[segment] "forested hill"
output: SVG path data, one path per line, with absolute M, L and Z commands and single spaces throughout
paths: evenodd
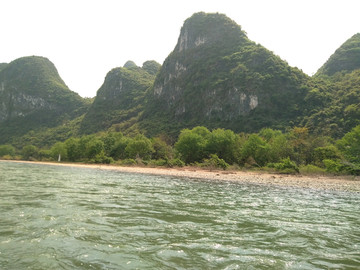
M 262 46 L 250 40 L 240 26 L 223 14 L 209 14 L 200 12 L 187 19 L 182 27 L 178 41 L 173 51 L 165 60 L 147 96 L 147 101 L 140 125 L 150 135 L 165 133 L 177 134 L 182 128 L 203 125 L 209 128 L 223 127 L 238 131 L 253 132 L 265 127 L 270 127 L 283 129 L 297 121 L 301 117 L 305 107 L 304 98 L 308 91 L 308 83 L 310 78 L 298 69 L 290 67 L 287 63 Z
M 182 129 L 203 126 L 211 130 L 218 128 L 230 129 L 237 133 L 244 132 L 248 133 L 257 132 L 264 128 L 270 128 L 284 131 L 296 127 L 304 127 L 312 134 L 330 136 L 334 138 L 340 138 L 360 123 L 360 34 L 356 34 L 344 43 L 319 70 L 315 76 L 309 77 L 297 68 L 289 66 L 286 62 L 269 50 L 249 39 L 240 26 L 223 14 L 199 12 L 187 19 L 182 26 L 177 43 L 162 65 L 154 61 L 147 61 L 140 67 L 130 60 L 122 67 L 115 68 L 108 72 L 104 82 L 93 100 L 84 99 L 69 89 L 59 75 L 55 67 L 47 58 L 35 56 L 21 58 L 9 63 L 0 63 L 0 144 L 8 143 L 16 145 L 33 144 L 37 146 L 46 146 L 74 137 L 101 132 L 119 131 L 128 136 L 141 133 L 151 138 L 160 134 L 170 137 L 169 141 L 175 141 Z
M 357 33 L 340 46 L 335 52 L 328 60 L 318 71 L 316 75 L 326 75 L 330 76 L 335 74 L 337 72 L 344 72 L 348 73 L 358 69 L 360 69 L 360 33 Z
M 146 90 L 153 84 L 156 75 L 161 65 L 155 61 L 145 61 L 142 67 L 138 67 L 134 62 L 128 61 L 123 67 L 115 68 L 108 73 L 103 84 L 98 91 L 94 101 L 84 118 L 81 124 L 81 133 L 87 134 L 109 129 L 111 127 L 121 130 L 126 129 L 136 129 L 139 114 L 142 112 Z M 122 125 L 125 121 L 127 125 Z
M 80 110 L 85 106 L 85 102 L 79 95 L 68 88 L 60 77 L 54 65 L 47 58 L 34 56 L 18 58 L 9 64 L 1 64 L 0 70 L 0 142 L 8 142 L 10 138 L 20 136 L 31 130 L 37 129 L 43 127 L 55 126 L 62 123 L 63 119 L 72 118 L 84 112 Z
M 329 59 L 319 70 L 312 79 L 310 90 L 305 98 L 306 104 L 305 116 L 300 124 L 309 128 L 311 132 L 319 135 L 326 134 L 334 138 L 339 138 L 356 126 L 360 124 L 360 32 L 346 41 Z

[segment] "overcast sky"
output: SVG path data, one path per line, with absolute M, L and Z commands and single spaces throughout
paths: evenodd
M 31 55 L 44 56 L 54 63 L 63 79 L 70 89 L 85 97 L 93 97 L 102 84 L 106 75 L 112 68 L 123 66 L 128 59 L 140 66 L 147 60 L 156 60 L 161 64 L 174 48 L 184 21 L 194 13 L 199 11 L 224 13 L 239 24 L 251 40 L 261 44 L 285 60 L 292 66 L 296 66 L 311 76 L 321 66 L 340 45 L 353 35 L 360 32 L 360 0 L 195 0 L 42 0 L 0 0 L 0 62 L 10 62 L 18 58 Z

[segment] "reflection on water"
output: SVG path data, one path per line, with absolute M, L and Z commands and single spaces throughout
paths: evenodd
M 239 184 L 231 182 L 218 182 L 124 173 L 92 169 L 0 162 L 0 269 L 330 269 L 358 269 L 360 265 L 360 193 L 336 192 Z

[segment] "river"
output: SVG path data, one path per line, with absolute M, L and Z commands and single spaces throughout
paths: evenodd
M 187 269 L 360 269 L 360 194 L 356 192 L 334 191 L 249 184 L 223 181 L 215 181 L 126 173 L 108 170 L 19 163 L 0 162 L 0 269 Z

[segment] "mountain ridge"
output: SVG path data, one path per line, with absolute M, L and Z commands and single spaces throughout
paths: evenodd
M 17 59 L 6 65 L 0 72 L 0 136 L 2 141 L 9 137 L 24 134 L 30 130 L 41 127 L 48 127 L 60 124 L 62 119 L 71 118 L 82 113 L 81 108 L 85 106 L 84 100 L 76 93 L 69 89 L 59 75 L 57 70 L 53 63 L 44 57 L 34 56 L 30 56 Z
M 299 70 L 291 67 L 277 56 L 260 45 L 249 40 L 239 25 L 224 15 L 216 13 L 208 14 L 201 12 L 195 14 L 184 22 L 176 46 L 166 59 L 156 78 L 153 86 L 148 93 L 148 101 L 141 119 L 140 124 L 145 130 L 153 130 L 169 132 L 169 128 L 160 129 L 162 122 L 178 131 L 181 126 L 189 127 L 200 124 L 211 128 L 216 126 L 232 129 L 236 131 L 253 131 L 266 126 L 265 122 L 270 121 L 268 116 L 270 107 L 277 109 L 276 116 L 281 118 L 284 107 L 280 100 L 275 101 L 271 92 L 276 92 L 280 95 L 289 95 L 298 102 L 306 93 L 303 91 L 308 77 Z M 287 111 L 295 116 L 299 110 L 294 106 Z M 287 119 L 281 119 L 271 124 L 281 124 Z M 260 116 L 262 123 L 256 125 L 256 119 Z
M 316 75 L 310 77 L 297 68 L 289 66 L 285 61 L 261 45 L 249 40 L 242 28 L 224 14 L 199 12 L 185 20 L 173 50 L 161 65 L 153 60 L 144 62 L 141 68 L 132 61 L 126 62 L 124 66 L 115 68 L 109 71 L 91 104 L 69 89 L 59 75 L 54 65 L 47 58 L 34 56 L 20 58 L 8 63 L 0 63 L 0 143 L 23 140 L 34 141 L 41 145 L 41 140 L 30 139 L 36 135 L 44 141 L 51 142 L 53 137 L 63 141 L 71 136 L 107 131 L 119 131 L 129 134 L 143 133 L 150 137 L 162 134 L 176 139 L 181 129 L 202 125 L 210 129 L 223 128 L 230 129 L 236 132 L 257 132 L 263 128 L 286 130 L 295 126 L 304 126 L 316 135 L 324 133 L 338 138 L 360 122 L 359 77 L 360 67 L 353 61 L 359 47 L 359 34 L 354 35 L 339 48 L 319 70 Z M 328 73 L 329 65 L 342 67 L 335 72 Z M 339 59 L 342 65 L 335 64 Z

